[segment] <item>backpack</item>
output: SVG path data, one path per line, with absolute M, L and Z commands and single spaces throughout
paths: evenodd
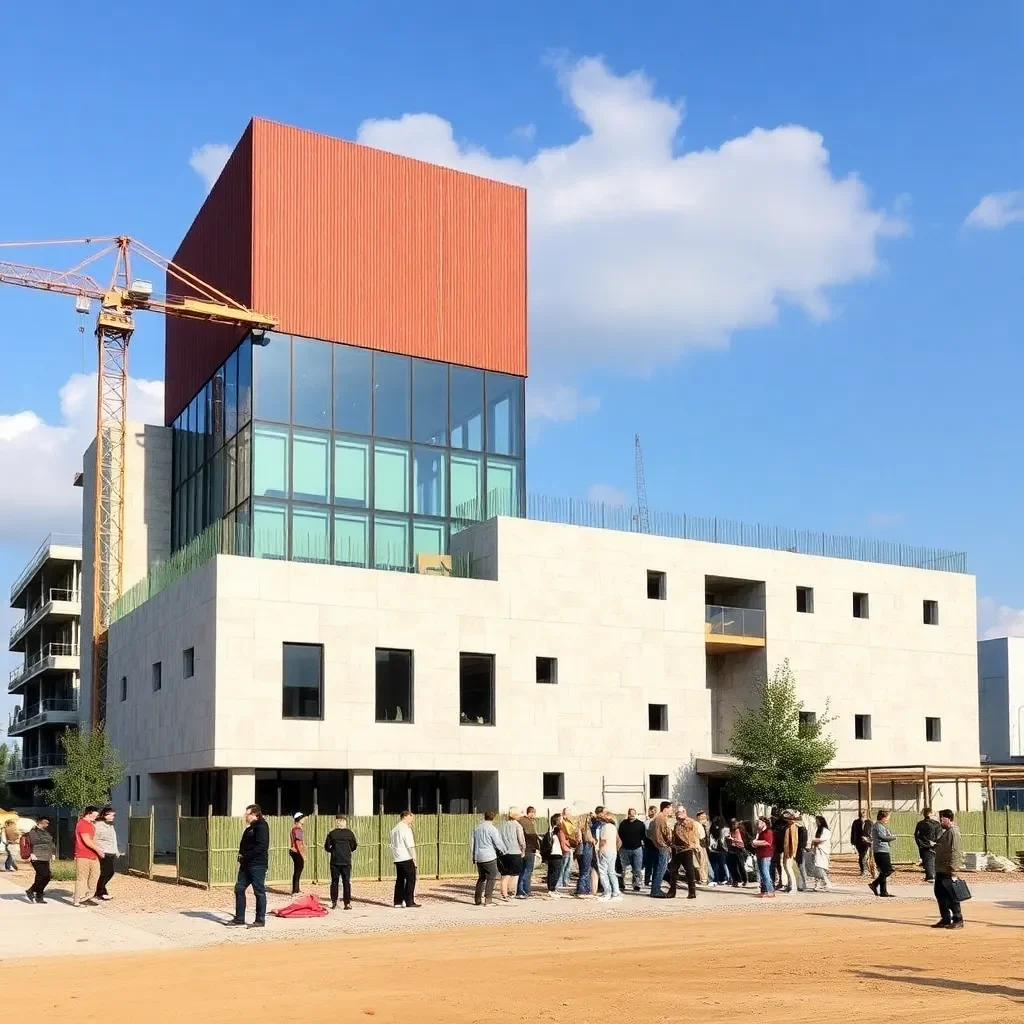
M 21 859 L 26 861 L 31 859 L 31 843 L 28 834 L 20 835 L 19 844 L 19 851 Z
M 542 862 L 548 862 L 551 857 L 553 850 L 553 846 L 554 840 L 551 832 L 549 830 L 541 837 L 539 846 Z

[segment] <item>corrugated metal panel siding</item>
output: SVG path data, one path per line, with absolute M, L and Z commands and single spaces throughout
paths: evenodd
M 521 189 L 272 122 L 257 120 L 253 122 L 253 200 L 252 303 L 278 317 L 281 331 L 524 375 L 526 371 L 526 193 Z
M 252 199 L 253 127 L 250 123 L 174 256 L 173 261 L 241 303 L 252 305 Z M 167 316 L 165 328 L 165 423 L 169 425 L 200 387 L 233 349 L 245 332 L 237 328 L 213 325 Z M 170 277 L 165 288 L 172 294 L 190 294 L 188 289 Z

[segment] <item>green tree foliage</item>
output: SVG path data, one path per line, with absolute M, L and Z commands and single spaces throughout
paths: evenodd
M 10 760 L 10 751 L 6 743 L 0 743 L 0 807 L 7 807 L 10 802 L 9 795 L 9 790 L 6 779 L 8 764 Z
M 835 741 L 824 731 L 830 722 L 827 701 L 823 714 L 814 721 L 801 724 L 800 717 L 802 706 L 796 695 L 793 673 L 787 660 L 773 670 L 771 677 L 759 681 L 759 705 L 739 715 L 732 732 L 730 753 L 740 761 L 730 772 L 727 787 L 737 802 L 751 804 L 761 803 L 812 813 L 819 811 L 828 801 L 828 797 L 815 790 L 815 779 L 832 762 L 836 751 Z
M 66 731 L 60 741 L 66 755 L 66 765 L 52 772 L 52 797 L 54 804 L 79 810 L 90 804 L 102 804 L 108 801 L 112 791 L 124 778 L 124 767 L 119 754 L 109 743 L 101 727 L 91 731 Z

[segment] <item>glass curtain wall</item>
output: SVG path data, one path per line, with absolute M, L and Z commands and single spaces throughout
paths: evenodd
M 261 557 L 398 569 L 414 568 L 419 553 L 448 553 L 451 534 L 492 515 L 524 515 L 524 378 L 354 347 L 271 333 L 242 344 L 175 424 L 175 547 L 185 543 L 221 514 L 246 527 L 246 553 Z M 197 494 L 211 487 L 224 497 L 220 504 L 204 504 L 190 514 Z M 210 444 L 184 440 L 209 431 Z M 214 454 L 201 460 L 194 455 L 200 449 Z

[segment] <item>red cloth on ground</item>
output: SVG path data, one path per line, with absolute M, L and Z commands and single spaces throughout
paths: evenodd
M 281 918 L 311 918 L 328 916 L 328 912 L 321 904 L 317 897 L 311 894 L 307 894 L 298 898 L 286 906 L 270 913 Z

